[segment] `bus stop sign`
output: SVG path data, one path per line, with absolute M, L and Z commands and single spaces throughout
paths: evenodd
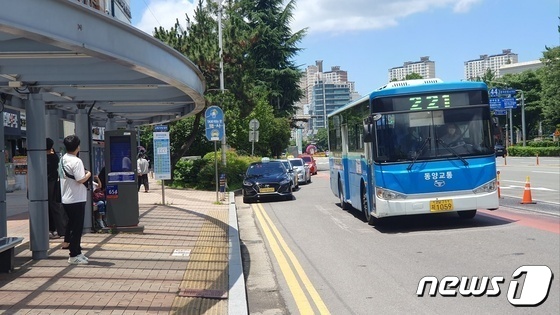
M 224 117 L 223 112 L 221 108 L 217 106 L 211 106 L 207 108 L 205 114 L 205 118 L 206 138 L 210 141 L 221 141 L 223 137 L 224 133 Z

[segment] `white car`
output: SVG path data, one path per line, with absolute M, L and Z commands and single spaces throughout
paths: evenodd
M 298 177 L 298 183 L 311 183 L 311 174 L 309 166 L 305 164 L 304 160 L 300 158 L 290 158 L 289 161 L 292 166 L 297 173 Z
M 294 169 L 291 164 L 287 159 L 281 159 L 277 161 L 281 161 L 284 165 L 291 177 L 293 181 L 292 188 L 294 191 L 299 189 L 299 185 L 298 174 L 297 170 Z

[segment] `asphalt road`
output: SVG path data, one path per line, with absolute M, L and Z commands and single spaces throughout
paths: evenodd
M 301 187 L 293 201 L 266 202 L 247 205 L 237 200 L 240 232 L 250 310 L 251 314 L 450 314 L 557 314 L 560 306 L 560 217 L 553 212 L 558 210 L 554 194 L 546 195 L 535 194 L 539 200 L 535 205 L 521 205 L 516 191 L 502 199 L 500 208 L 495 211 L 480 210 L 473 220 L 461 220 L 453 213 L 388 218 L 381 226 L 369 227 L 357 211 L 343 211 L 329 187 L 326 159 L 319 159 L 319 174 L 313 177 L 313 183 Z M 546 301 L 536 307 L 515 307 L 508 300 L 508 288 L 528 278 L 513 279 L 514 270 L 525 265 L 548 266 L 554 275 Z M 488 277 L 504 281 L 497 283 L 498 296 L 444 296 L 440 294 L 417 296 L 420 279 L 431 275 L 441 281 L 445 276 L 466 277 Z M 516 180 L 516 176 L 531 176 L 531 186 L 555 189 L 552 181 L 558 179 L 558 160 L 553 160 L 548 167 L 513 167 L 514 159 L 507 158 L 508 167 L 500 166 L 502 180 Z M 513 301 L 522 297 L 518 292 Z M 532 175 L 524 175 L 528 170 Z

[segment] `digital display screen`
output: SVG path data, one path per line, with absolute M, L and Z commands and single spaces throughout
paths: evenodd
M 132 171 L 131 141 L 130 136 L 114 136 L 110 138 L 110 172 L 127 172 Z
M 388 97 L 376 99 L 373 100 L 373 113 L 400 111 L 435 110 L 446 109 L 456 107 L 462 107 L 472 105 L 488 104 L 488 96 L 487 92 L 478 90 L 479 91 L 445 92 L 439 92 L 393 97 Z

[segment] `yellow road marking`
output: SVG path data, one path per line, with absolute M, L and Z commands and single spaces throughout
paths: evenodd
M 296 292 L 305 299 L 306 304 L 310 304 L 309 303 L 298 282 L 284 255 L 280 249 L 284 250 L 295 269 L 298 275 L 312 299 L 320 314 L 330 314 L 326 306 L 306 274 L 296 257 L 289 247 L 276 227 L 261 205 L 257 203 L 256 207 L 258 211 L 255 211 L 263 229 L 271 246 L 289 286 L 293 296 L 297 303 Z M 291 283 L 288 279 L 286 274 L 284 271 L 286 268 L 291 275 L 296 283 Z M 303 309 L 298 305 L 301 314 L 310 314 L 314 312 L 309 308 L 309 313 Z M 271 236 L 270 229 L 273 232 L 281 246 L 280 248 L 272 235 Z M 296 286 L 300 291 L 292 290 L 292 284 Z M 273 241 L 278 252 L 277 254 L 272 245 Z M 263 217 L 266 223 L 262 221 Z M 278 258 L 280 254 L 282 258 Z

